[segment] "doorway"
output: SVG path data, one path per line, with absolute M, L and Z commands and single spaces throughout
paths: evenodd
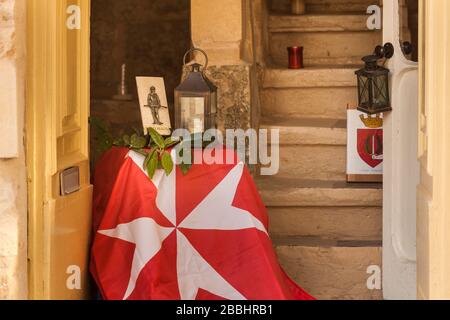
M 89 83 L 89 73 L 85 69 L 87 58 L 83 53 L 89 52 L 89 41 L 85 35 L 90 27 L 88 23 L 82 26 L 81 32 L 64 30 L 67 6 L 75 2 L 82 7 L 82 22 L 89 16 L 85 6 L 91 1 L 85 0 L 65 0 L 41 3 L 37 0 L 29 0 L 29 32 L 29 64 L 30 68 L 28 94 L 27 136 L 30 177 L 29 197 L 30 201 L 30 259 L 31 281 L 35 292 L 40 292 L 45 286 L 45 294 L 34 296 L 46 298 L 60 298 L 65 289 L 66 271 L 68 266 L 78 259 L 78 252 L 84 258 L 87 254 L 86 248 L 71 247 L 72 255 L 68 257 L 67 252 L 62 256 L 70 258 L 67 262 L 59 255 L 70 242 L 80 243 L 79 230 L 87 232 L 88 227 L 81 225 L 74 231 L 74 226 L 81 221 L 80 216 L 89 217 L 89 208 L 76 206 L 88 199 L 91 190 L 87 178 L 83 175 L 82 194 L 78 193 L 67 197 L 61 197 L 60 173 L 69 167 L 78 166 L 83 174 L 87 169 L 87 112 L 90 100 L 114 101 L 111 97 L 115 94 L 120 80 L 122 63 L 129 64 L 129 73 L 127 82 L 130 93 L 134 93 L 134 75 L 165 75 L 151 69 L 144 69 L 150 65 L 160 66 L 149 58 L 142 60 L 141 68 L 131 65 L 136 58 L 128 58 L 127 48 L 132 46 L 127 43 L 125 53 L 118 50 L 118 59 L 108 72 L 104 71 L 105 85 L 95 83 L 95 73 L 103 65 L 111 60 L 111 54 L 102 55 L 97 61 L 92 57 L 91 94 L 84 95 L 85 82 Z M 116 32 L 116 21 L 123 17 L 132 17 L 132 13 L 126 10 L 117 16 L 113 12 L 105 13 L 105 8 L 109 8 L 107 1 L 92 0 L 92 10 L 98 10 L 98 15 L 105 15 L 113 21 L 110 26 L 107 22 L 101 25 L 99 35 L 109 39 L 127 39 L 126 27 L 120 27 Z M 128 10 L 142 11 L 136 4 L 150 1 L 120 1 L 127 4 Z M 101 52 L 110 53 L 114 50 L 111 43 L 99 41 Z M 116 114 L 129 115 L 117 106 L 108 112 L 113 118 Z M 81 68 L 67 69 L 60 67 L 78 64 Z M 77 79 L 77 83 L 60 82 L 68 78 Z M 180 49 L 181 53 L 175 60 L 175 65 L 181 65 L 178 58 L 185 52 Z M 181 1 L 159 1 L 165 5 Z M 104 6 L 95 7 L 96 1 L 103 2 Z M 166 82 L 168 97 L 171 97 L 169 84 Z M 73 92 L 67 93 L 72 86 L 78 89 Z M 72 238 L 61 238 L 69 232 Z M 140 52 L 144 54 L 148 51 L 139 47 Z M 66 297 L 79 298 L 79 294 Z M 111 6 L 118 2 L 109 0 Z M 74 100 L 77 104 L 66 104 Z M 46 281 L 53 276 L 52 282 Z M 96 16 L 96 12 L 92 12 L 92 17 Z M 151 28 L 151 24 L 142 29 Z M 91 38 L 91 47 L 95 46 Z M 172 40 L 173 34 L 167 36 Z M 66 97 L 77 97 L 71 100 Z M 146 32 L 142 37 L 148 37 Z

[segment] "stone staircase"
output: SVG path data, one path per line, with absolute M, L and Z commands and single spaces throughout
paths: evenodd
M 382 3 L 382 0 L 378 1 L 379 0 L 305 0 L 306 4 L 306 11 L 311 14 L 318 13 L 322 13 L 331 14 L 336 13 L 347 12 L 360 13 L 365 12 L 368 6 L 373 4 Z M 279 13 L 285 13 L 289 12 L 291 7 L 290 0 L 269 0 L 270 4 L 270 8 L 272 12 Z
M 360 66 L 361 57 L 371 53 L 377 44 L 381 44 L 381 32 L 367 31 L 365 9 L 374 1 L 360 0 L 307 0 L 307 14 L 302 16 L 292 16 L 287 13 L 286 1 L 273 0 L 268 26 L 270 49 L 270 61 L 264 73 L 262 93 L 262 113 L 261 128 L 280 129 L 280 172 L 274 177 L 259 177 L 257 181 L 262 196 L 269 210 L 271 221 L 271 234 L 282 265 L 292 278 L 318 299 L 382 299 L 381 290 L 369 290 L 367 286 L 367 268 L 374 265 L 381 266 L 382 212 L 382 186 L 378 184 L 347 184 L 346 177 L 346 105 L 356 105 L 356 78 L 353 71 Z M 287 70 L 287 46 L 298 45 L 305 47 L 305 70 Z
M 303 46 L 305 50 L 304 55 L 304 60 L 305 64 L 310 66 L 319 65 L 351 65 L 359 64 L 362 57 L 372 52 L 376 45 L 380 44 L 379 33 L 368 30 L 366 25 L 367 15 L 363 14 L 346 14 L 340 13 L 329 15 L 321 13 L 319 14 L 310 14 L 299 16 L 274 15 L 269 18 L 269 27 L 271 48 L 270 53 L 274 62 L 279 65 L 286 65 L 287 60 L 286 44 L 297 44 Z

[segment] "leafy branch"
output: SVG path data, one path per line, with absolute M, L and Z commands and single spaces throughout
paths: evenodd
M 110 149 L 114 144 L 114 139 L 111 133 L 110 125 L 103 120 L 95 117 L 90 117 L 89 122 L 94 134 L 93 137 L 95 145 L 95 151 L 96 155 L 101 154 Z
M 171 137 L 165 138 L 158 133 L 154 128 L 148 128 L 148 135 L 144 136 L 136 131 L 133 135 L 124 134 L 119 138 L 115 139 L 111 133 L 110 126 L 103 120 L 91 116 L 90 123 L 95 132 L 96 150 L 99 153 L 103 153 L 114 146 L 121 147 L 125 147 L 138 153 L 145 156 L 144 168 L 151 180 L 158 169 L 163 169 L 167 176 L 171 174 L 175 167 L 175 164 L 169 150 L 179 144 L 181 145 L 185 141 L 173 140 Z M 179 154 L 182 159 L 178 165 L 184 175 L 186 175 L 192 167 L 192 152 L 189 163 L 185 163 L 183 159 L 183 152 L 184 148 L 180 148 Z M 201 138 L 194 134 L 186 143 L 191 143 Z M 205 148 L 209 143 L 201 141 L 202 148 Z
M 165 139 L 153 128 L 148 129 L 149 136 L 144 136 L 137 132 L 131 135 L 125 134 L 120 137 L 115 139 L 111 132 L 110 125 L 102 119 L 91 117 L 89 120 L 92 128 L 95 134 L 95 151 L 98 153 L 103 153 L 114 146 L 121 147 L 125 147 L 138 153 L 145 156 L 144 167 L 151 179 L 153 178 L 157 169 L 163 169 L 168 176 L 174 169 L 174 163 L 169 151 L 168 150 L 180 142 L 178 141 L 174 141 L 170 137 Z
M 114 143 L 115 146 L 126 147 L 145 156 L 144 168 L 147 172 L 151 180 L 158 169 L 163 169 L 167 175 L 170 175 L 175 166 L 169 150 L 174 146 L 180 142 L 178 141 L 174 141 L 171 137 L 164 139 L 154 128 L 148 128 L 149 137 L 140 136 L 137 134 L 130 135 L 125 135 L 120 139 Z

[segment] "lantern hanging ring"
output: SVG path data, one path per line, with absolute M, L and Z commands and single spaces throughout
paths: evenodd
M 209 60 L 207 55 L 205 51 L 201 49 L 197 48 L 193 48 L 189 50 L 185 53 L 183 60 L 183 66 L 186 67 L 187 65 L 186 59 L 189 54 L 194 52 L 197 51 L 203 54 L 205 58 L 205 67 L 204 65 L 203 70 L 206 70 L 208 66 Z

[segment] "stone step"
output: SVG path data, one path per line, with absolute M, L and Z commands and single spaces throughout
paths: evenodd
M 346 181 L 346 166 L 347 150 L 346 146 L 340 145 L 295 145 L 283 146 L 280 147 L 280 163 L 279 172 L 276 177 L 299 178 L 306 180 L 319 180 L 342 181 Z
M 312 13 L 317 12 L 328 12 L 326 13 L 335 12 L 345 12 L 362 13 L 366 12 L 368 7 L 375 4 L 382 5 L 382 0 L 306 0 L 307 11 Z
M 357 105 L 357 88 L 354 86 L 347 87 L 328 87 L 306 88 L 269 88 L 261 91 L 261 99 L 262 105 L 261 112 L 264 117 L 268 117 L 273 116 L 291 118 L 289 117 L 304 118 L 309 118 L 336 119 L 345 120 L 347 117 L 347 105 Z
M 262 123 L 262 128 L 273 129 L 280 129 L 280 165 L 278 177 L 300 177 L 303 179 L 316 180 L 327 180 L 346 181 L 346 120 L 324 119 L 278 118 L 264 118 Z
M 265 70 L 264 75 L 263 88 L 279 88 L 324 88 L 356 87 L 357 84 L 355 72 L 360 66 L 336 66 L 314 67 L 302 69 L 269 68 Z
M 281 117 L 266 117 L 261 120 L 260 128 L 269 130 L 276 129 L 280 130 L 280 139 L 279 144 L 285 146 L 306 145 L 326 145 L 345 146 L 347 143 L 347 125 L 346 120 L 338 119 L 305 118 Z
M 277 237 L 291 236 L 316 237 L 327 239 L 354 240 L 378 240 L 382 239 L 382 207 L 272 207 L 268 208 L 270 220 L 270 232 L 272 236 Z
M 366 12 L 368 6 L 381 3 L 381 0 L 306 0 L 306 9 L 307 13 L 349 13 L 349 12 L 362 14 Z M 271 11 L 281 13 L 289 13 L 291 10 L 291 0 L 271 0 L 271 6 L 270 4 Z
M 357 67 L 353 67 L 309 68 L 298 70 L 280 69 L 272 68 L 265 70 L 264 77 L 263 90 L 261 91 L 262 107 L 262 115 L 272 117 L 320 118 L 337 119 L 346 119 L 347 113 L 347 105 L 357 105 L 357 96 L 356 77 L 354 73 Z
M 270 33 L 270 57 L 272 62 L 276 65 L 286 67 L 288 66 L 288 56 L 287 47 L 294 46 L 300 46 L 304 47 L 304 63 L 306 67 L 310 66 L 333 65 L 349 65 L 362 63 L 361 58 L 374 52 L 374 48 L 382 42 L 382 35 L 381 31 L 371 31 L 366 29 L 365 31 L 358 31 L 324 32 L 320 31 L 308 32 L 298 32 L 296 27 L 280 32 L 274 32 Z M 338 20 L 334 27 L 338 27 L 341 25 Z M 331 16 L 329 21 L 333 21 Z
M 346 120 L 329 119 L 263 117 L 261 124 L 262 129 L 280 130 L 280 139 L 277 143 L 279 144 L 279 171 L 276 177 L 296 178 L 300 178 L 304 180 L 319 180 L 346 181 L 347 143 Z M 274 145 L 274 142 L 270 141 L 268 142 Z
M 328 14 L 306 14 L 304 15 L 273 15 L 269 16 L 268 27 L 270 33 L 294 33 L 317 32 L 335 32 L 358 31 L 368 31 L 367 26 L 367 22 L 368 16 L 365 14 L 336 14 L 332 15 Z
M 267 207 L 365 207 L 381 207 L 383 200 L 382 184 L 358 183 L 347 183 L 343 181 L 334 181 L 306 180 L 291 178 L 284 178 L 269 176 L 262 176 L 255 179 L 260 193 L 264 202 Z
M 273 238 L 275 248 L 282 266 L 289 276 L 308 292 L 318 299 L 327 300 L 375 300 L 382 299 L 382 290 L 368 290 L 367 281 L 372 274 L 368 274 L 368 268 L 374 266 L 381 268 L 382 260 L 382 250 L 380 241 L 339 241 L 297 237 Z

